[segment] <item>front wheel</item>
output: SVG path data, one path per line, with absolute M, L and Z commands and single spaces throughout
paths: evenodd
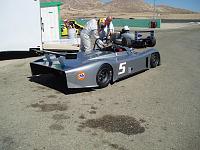
M 101 88 L 107 87 L 111 81 L 112 79 L 112 69 L 110 65 L 106 64 L 105 64 L 103 65 L 99 68 L 99 69 L 97 73 L 96 78 L 97 85 Z
M 153 53 L 152 55 L 151 53 L 150 64 L 151 68 L 154 68 L 160 65 L 160 57 L 159 53 Z

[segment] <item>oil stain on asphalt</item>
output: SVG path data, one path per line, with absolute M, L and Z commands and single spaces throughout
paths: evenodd
M 48 95 L 47 98 L 57 98 L 57 96 L 55 95 Z
M 87 127 L 92 128 L 96 128 L 101 129 L 107 132 L 119 132 L 128 135 L 132 135 L 139 134 L 145 132 L 145 127 L 142 126 L 140 121 L 138 121 L 134 118 L 129 116 L 123 116 L 125 115 L 118 116 L 106 115 L 101 118 L 97 119 L 91 119 L 87 120 L 80 125 L 79 128 L 83 128 L 82 129 Z M 80 129 L 79 131 L 81 131 Z
M 112 148 L 118 150 L 127 150 L 127 149 L 123 147 L 118 145 L 119 144 L 114 144 L 108 141 L 104 141 L 106 140 L 102 141 L 105 145 L 106 144 Z
M 1 137 L 0 135 L 0 150 L 11 150 L 16 149 L 16 143 L 15 143 L 13 138 L 9 137 Z
M 96 114 L 96 111 L 95 110 L 94 110 L 87 111 L 91 114 Z
M 59 121 L 57 120 L 63 120 L 70 119 L 70 117 L 64 114 L 56 114 L 52 116 L 52 119 Z
M 40 104 L 37 103 L 29 105 L 34 108 L 40 108 L 41 111 L 44 112 L 59 111 L 66 111 L 68 108 L 68 106 L 64 104 L 57 103 L 53 104 L 44 104 L 46 103 L 42 104 Z
M 91 110 L 87 111 L 91 114 L 96 114 L 96 110 L 99 108 L 92 106 L 91 105 Z
M 51 131 L 52 130 L 64 130 L 64 127 L 62 125 L 58 124 L 53 124 L 49 127 Z
M 85 119 L 87 118 L 83 115 L 85 114 L 81 114 L 79 117 L 79 119 Z

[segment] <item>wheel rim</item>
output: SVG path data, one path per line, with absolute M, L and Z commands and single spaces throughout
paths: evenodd
M 153 65 L 154 63 L 157 67 L 158 61 L 157 57 L 158 56 L 154 55 L 153 54 L 152 59 Z
M 151 58 L 152 64 L 154 64 L 156 66 L 158 66 L 159 62 L 159 58 L 158 55 L 154 54 L 154 56 L 153 54 Z
M 103 84 L 109 81 L 109 74 L 110 74 L 108 69 L 104 68 L 106 69 L 102 69 L 99 73 L 97 77 L 98 84 L 99 83 Z

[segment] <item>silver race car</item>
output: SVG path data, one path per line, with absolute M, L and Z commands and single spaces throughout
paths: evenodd
M 145 50 L 141 52 L 136 52 L 134 49 L 115 44 L 111 44 L 110 46 L 103 48 L 95 48 L 92 52 L 88 53 L 83 52 L 71 53 L 61 53 L 46 51 L 41 52 L 45 54 L 43 57 L 35 61 L 30 63 L 31 70 L 33 76 L 37 75 L 46 74 L 55 74 L 58 78 L 62 78 L 66 84 L 67 88 L 83 88 L 96 87 L 103 88 L 116 81 L 123 78 L 144 70 L 148 70 L 150 68 L 154 68 L 160 65 L 160 54 L 157 50 L 153 48 Z

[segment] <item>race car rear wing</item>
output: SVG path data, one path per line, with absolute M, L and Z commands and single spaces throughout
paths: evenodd
M 155 35 L 155 31 L 153 30 L 149 30 L 151 31 L 135 31 L 135 40 L 140 40 L 142 35 L 140 34 L 143 33 L 150 33 L 150 37 L 154 37 Z
M 45 50 L 41 50 L 33 49 L 30 51 L 32 51 L 38 54 L 44 55 L 50 66 L 52 65 L 54 60 L 58 60 L 60 64 L 62 67 L 66 66 L 65 61 L 67 59 L 77 59 L 77 55 L 78 51 L 70 51 L 62 53 Z M 52 57 L 53 55 L 53 59 Z
M 56 57 L 57 58 L 61 56 L 62 56 L 66 59 L 77 59 L 77 53 L 80 51 L 77 50 L 69 51 L 61 53 L 59 52 L 55 52 L 47 50 L 41 50 L 34 49 L 30 50 L 32 51 L 39 54 L 44 55 L 45 55 L 46 58 L 49 54 L 55 55 Z

